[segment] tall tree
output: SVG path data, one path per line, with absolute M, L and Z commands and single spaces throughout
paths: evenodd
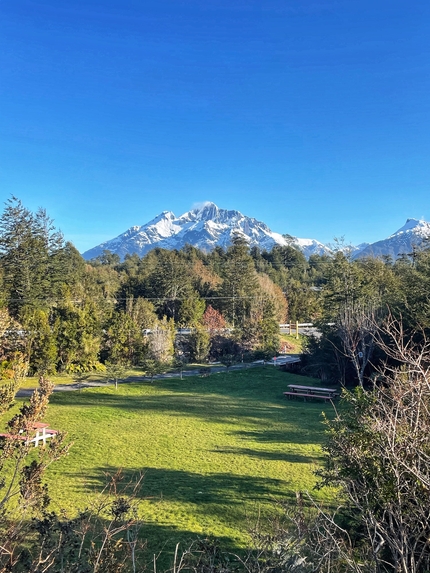
M 91 301 L 86 301 L 80 308 L 69 301 L 65 301 L 53 309 L 53 323 L 58 351 L 57 360 L 57 370 L 69 373 L 87 371 L 97 368 L 99 364 L 99 354 L 101 342 L 101 328 L 96 307 Z
M 245 320 L 249 317 L 253 298 L 257 292 L 257 275 L 252 257 L 250 256 L 247 242 L 240 235 L 233 237 L 233 243 L 228 249 L 226 255 L 226 261 L 223 268 L 222 275 L 223 281 L 219 293 L 221 297 L 220 308 L 226 318 L 234 327 L 242 325 Z
M 29 362 L 29 370 L 31 374 L 48 375 L 56 372 L 57 349 L 55 334 L 49 320 L 48 313 L 42 310 L 30 310 L 29 308 L 23 317 L 23 324 L 26 334 L 26 351 Z
M 181 301 L 186 298 L 187 294 L 191 291 L 191 278 L 183 257 L 176 251 L 170 251 L 159 249 L 156 254 L 157 258 L 156 266 L 149 279 L 150 291 L 150 296 L 154 298 L 161 318 L 164 314 L 169 318 L 176 320 Z
M 183 326 L 196 326 L 200 324 L 206 307 L 205 301 L 199 298 L 198 294 L 194 291 L 184 300 L 181 303 L 178 314 L 178 323 Z
M 51 220 L 42 208 L 35 214 L 31 213 L 17 198 L 13 197 L 7 201 L 5 209 L 0 219 L 0 265 L 2 269 L 3 284 L 8 298 L 8 306 L 13 316 L 18 317 L 24 307 L 42 308 L 47 306 L 51 298 L 55 296 L 61 275 L 61 270 L 58 265 L 55 256 L 63 247 L 63 237 L 54 227 Z

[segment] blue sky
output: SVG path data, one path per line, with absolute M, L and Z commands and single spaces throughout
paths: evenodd
M 119 234 L 133 225 L 142 225 L 165 209 L 180 215 L 198 202 L 213 201 L 221 208 L 234 209 L 265 222 L 274 231 L 331 242 L 342 235 L 350 243 L 381 240 L 400 228 L 408 217 L 430 219 L 430 3 L 374 0 L 95 0 L 1 0 L 0 5 L 0 185 L 2 202 L 13 194 L 32 210 L 43 205 L 65 235 L 81 252 Z

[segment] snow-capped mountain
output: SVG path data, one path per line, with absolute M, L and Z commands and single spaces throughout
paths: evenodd
M 314 254 L 322 255 L 331 253 L 331 249 L 327 246 L 317 240 L 313 239 L 294 238 L 293 245 L 299 248 L 304 254 L 308 258 Z
M 270 250 L 276 245 L 291 245 L 300 249 L 308 257 L 313 254 L 331 254 L 331 249 L 317 240 L 291 237 L 271 231 L 264 223 L 244 215 L 238 211 L 221 209 L 210 201 L 189 211 L 177 218 L 171 211 L 165 211 L 144 225 L 131 227 L 126 232 L 83 253 L 85 259 L 92 259 L 102 254 L 105 249 L 119 255 L 122 260 L 126 255 L 135 253 L 142 256 L 155 247 L 170 249 L 180 249 L 188 243 L 207 253 L 217 246 L 225 248 L 231 245 L 233 236 L 238 233 L 242 235 L 251 247 L 257 246 L 263 250 Z M 423 220 L 408 219 L 405 225 L 385 240 L 348 247 L 353 258 L 390 256 L 395 260 L 399 255 L 412 253 L 414 247 L 420 247 L 425 239 L 430 239 L 430 224 Z
M 422 246 L 424 239 L 430 239 L 430 224 L 423 220 L 412 219 L 407 219 L 404 226 L 386 239 L 373 243 L 354 253 L 354 258 L 361 257 L 374 257 L 391 256 L 394 260 L 403 254 L 408 254 L 412 253 L 414 248 Z
M 190 244 L 203 251 L 207 252 L 218 246 L 225 248 L 231 244 L 233 235 L 240 233 L 248 242 L 250 246 L 258 246 L 264 250 L 271 250 L 275 244 L 282 245 L 288 245 L 287 241 L 281 234 L 273 232 L 263 223 L 253 218 L 245 217 L 240 211 L 220 209 L 212 202 L 207 202 L 200 207 L 191 210 L 177 218 L 171 211 L 165 211 L 145 225 L 132 227 L 124 233 L 113 239 L 105 242 L 83 253 L 84 259 L 92 259 L 102 254 L 104 250 L 108 250 L 119 255 L 123 259 L 126 254 L 137 253 L 140 257 L 155 247 L 170 249 L 180 249 L 186 244 Z M 298 246 L 306 256 L 316 253 L 328 252 L 327 248 L 321 243 L 312 239 L 294 239 L 292 244 Z
M 351 246 L 351 249 L 353 258 L 356 258 L 360 256 L 361 252 L 367 248 L 369 245 L 370 247 L 370 243 L 365 242 L 363 243 L 359 243 L 361 244 L 355 246 Z

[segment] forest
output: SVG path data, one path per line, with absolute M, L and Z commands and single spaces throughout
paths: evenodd
M 370 318 L 380 324 L 388 314 L 402 318 L 403 328 L 427 330 L 429 323 L 430 250 L 424 247 L 397 259 L 353 259 L 350 249 L 339 241 L 330 255 L 312 255 L 308 260 L 293 246 L 276 246 L 269 252 L 249 247 L 239 235 L 228 249 L 215 248 L 211 253 L 204 253 L 189 245 L 180 251 L 155 249 L 143 257 L 128 254 L 122 262 L 118 256 L 107 251 L 94 260 L 86 262 L 73 245 L 66 241 L 43 209 L 33 214 L 17 199 L 10 198 L 0 219 L 0 252 L 2 368 L 6 369 L 13 352 L 21 352 L 28 358 L 30 374 L 76 373 L 97 370 L 107 363 L 138 366 L 152 370 L 174 363 L 203 362 L 210 360 L 241 361 L 275 356 L 280 350 L 279 323 L 300 321 L 316 323 L 325 335 L 321 339 L 310 341 L 304 360 L 304 367 L 308 373 L 323 379 L 362 384 L 371 374 L 370 354 L 375 349 L 366 346 L 363 330 Z M 174 336 L 180 327 L 192 328 L 188 337 Z

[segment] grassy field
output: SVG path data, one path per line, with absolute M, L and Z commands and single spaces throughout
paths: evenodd
M 303 349 L 304 343 L 307 337 L 303 335 L 299 335 L 298 339 L 296 336 L 297 335 L 281 334 L 281 341 L 288 342 L 288 347 L 287 354 L 298 354 L 302 353 Z
M 322 410 L 331 411 L 327 404 L 285 400 L 282 393 L 290 382 L 316 384 L 315 380 L 285 373 L 271 367 L 260 367 L 235 372 L 215 374 L 205 378 L 163 379 L 121 385 L 117 391 L 111 386 L 59 393 L 52 396 L 46 420 L 54 428 L 66 431 L 74 444 L 68 456 L 51 466 L 47 476 L 54 509 L 65 507 L 72 512 L 87 505 L 90 498 L 103 488 L 107 471 L 112 473 L 120 466 L 127 478 L 142 471 L 145 475 L 141 503 L 141 515 L 145 522 L 143 533 L 152 552 L 164 546 L 166 552 L 172 551 L 176 542 L 200 535 L 218 536 L 230 548 L 243 547 L 247 542 L 247 530 L 256 520 L 260 512 L 263 516 L 272 511 L 275 500 L 294 498 L 296 490 L 312 490 L 315 480 L 312 472 L 322 461 L 321 446 L 324 436 L 321 414 Z
M 49 376 L 49 379 L 56 385 L 68 385 L 75 384 L 76 382 L 72 375 L 64 374 L 61 375 Z M 38 383 L 38 376 L 28 376 L 21 382 L 20 387 L 24 389 L 33 388 L 37 387 Z M 102 378 L 102 373 L 95 371 L 89 375 L 87 380 L 91 382 L 100 381 Z M 127 376 L 142 376 L 143 374 L 141 369 L 134 368 L 127 371 Z M 82 382 L 85 383 L 85 380 Z
M 76 383 L 76 379 L 72 375 L 66 374 L 62 374 L 48 377 L 56 385 L 71 385 Z M 38 376 L 28 376 L 20 383 L 20 388 L 25 389 L 29 389 L 37 387 L 38 383 Z M 143 368 L 135 367 L 131 367 L 126 373 L 126 377 L 142 377 L 146 374 Z M 88 378 L 83 381 L 84 385 L 86 381 L 93 382 L 98 382 L 103 380 L 103 373 L 95 371 L 89 374 Z M 188 364 L 182 369 L 189 371 L 196 370 L 197 372 L 200 368 L 210 366 L 207 364 Z M 171 367 L 166 369 L 166 372 L 173 372 L 178 373 L 181 371 L 176 367 Z M 222 364 L 217 363 L 217 368 L 225 368 Z

